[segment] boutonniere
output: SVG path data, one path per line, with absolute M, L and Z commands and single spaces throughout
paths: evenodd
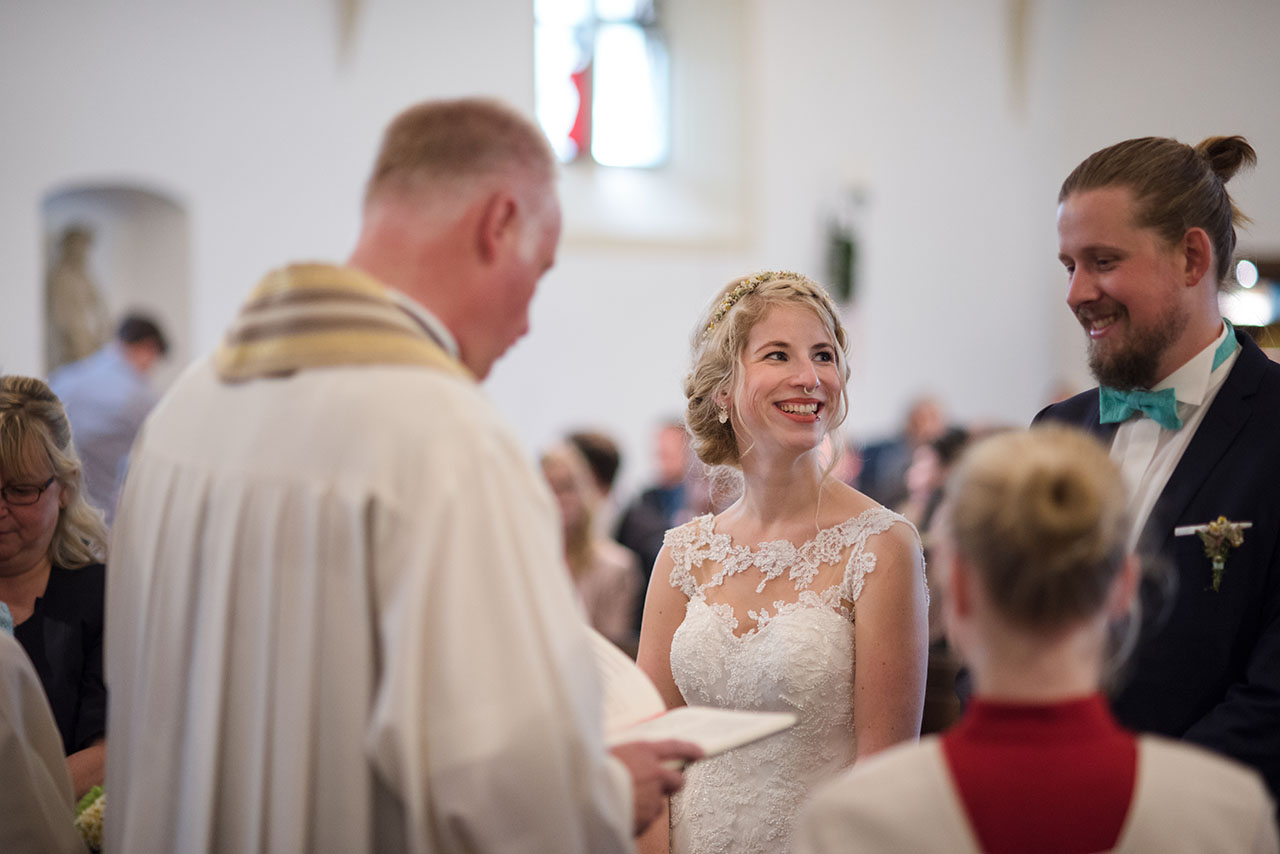
M 1224 516 L 1220 516 L 1215 520 L 1206 524 L 1177 527 L 1174 532 L 1174 536 L 1198 535 L 1203 544 L 1205 555 L 1212 561 L 1212 575 L 1211 582 L 1212 590 L 1218 592 L 1227 557 L 1231 549 L 1238 547 L 1243 543 L 1243 531 L 1253 526 L 1251 522 L 1231 522 Z
M 76 816 L 74 822 L 90 852 L 101 852 L 103 837 L 103 821 L 105 805 L 105 798 L 102 787 L 96 785 L 80 799 L 76 807 Z

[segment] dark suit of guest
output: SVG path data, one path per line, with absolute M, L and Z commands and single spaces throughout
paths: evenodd
M 1138 544 L 1141 555 L 1160 555 L 1177 578 L 1172 601 L 1162 619 L 1155 585 L 1143 585 L 1143 632 L 1129 666 L 1129 677 L 1112 701 L 1120 722 L 1133 729 L 1183 738 L 1236 758 L 1263 774 L 1274 798 L 1280 794 L 1280 365 L 1270 361 L 1245 333 L 1235 333 L 1242 350 L 1151 511 Z M 1211 590 L 1211 564 L 1197 535 L 1174 537 L 1175 527 L 1207 523 L 1220 517 L 1252 523 L 1241 546 L 1230 551 L 1218 592 Z M 1099 424 L 1099 392 L 1095 389 L 1044 409 L 1036 418 L 1066 422 L 1087 428 L 1109 445 L 1118 426 Z
M 641 590 L 646 591 L 654 564 L 663 544 L 666 531 L 687 520 L 685 484 L 681 483 L 672 486 L 657 486 L 646 489 L 633 500 L 620 517 L 613 537 L 616 541 L 636 553 L 643 576 Z M 642 593 L 637 599 L 633 620 L 633 628 L 638 633 L 642 618 L 645 597 Z

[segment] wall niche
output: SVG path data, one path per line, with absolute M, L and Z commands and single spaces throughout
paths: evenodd
M 45 194 L 41 209 L 45 250 L 45 371 L 78 357 L 97 340 L 110 340 L 122 316 L 133 311 L 149 313 L 165 331 L 170 347 L 168 358 L 158 367 L 154 381 L 158 389 L 166 387 L 188 361 L 191 332 L 191 272 L 189 216 L 183 203 L 173 194 L 131 183 L 83 183 L 62 186 Z

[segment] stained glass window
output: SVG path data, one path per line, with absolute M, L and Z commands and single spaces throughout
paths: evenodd
M 668 72 L 666 46 L 658 27 L 654 0 L 535 0 L 536 115 L 562 162 L 589 159 L 606 166 L 651 167 L 665 163 L 668 153 Z

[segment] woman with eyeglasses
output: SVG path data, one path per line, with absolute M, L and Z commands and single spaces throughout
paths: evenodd
M 7 375 L 0 377 L 0 625 L 7 626 L 29 655 L 48 697 L 61 735 L 76 798 L 104 780 L 106 691 L 103 675 L 102 644 L 105 575 L 106 531 L 101 511 L 85 502 L 81 466 L 62 404 L 45 383 L 35 378 Z

